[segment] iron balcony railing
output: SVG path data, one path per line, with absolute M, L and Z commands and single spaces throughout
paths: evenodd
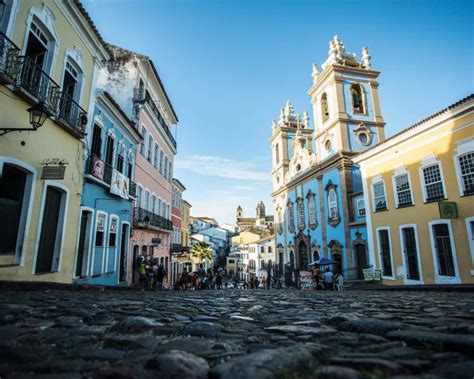
M 85 132 L 85 127 L 87 123 L 87 112 L 71 97 L 67 93 L 61 92 L 60 96 L 58 113 L 57 115 L 58 119 L 63 120 L 67 125 L 73 129 L 73 131 L 82 137 Z
M 146 228 L 153 227 L 165 230 L 172 231 L 172 221 L 165 218 L 152 212 L 139 207 L 135 207 L 134 212 L 133 223 L 135 227 L 140 228 Z
M 60 98 L 60 87 L 46 73 L 27 56 L 22 56 L 18 58 L 19 68 L 19 74 L 17 80 L 17 86 L 24 90 L 38 102 L 43 102 L 45 107 L 50 114 L 51 115 L 57 115 L 59 98 Z
M 95 155 L 91 154 L 87 160 L 84 174 L 92 176 L 96 179 L 103 182 L 104 184 L 111 185 L 112 175 L 114 168 L 110 165 L 103 161 Z M 135 182 L 129 179 L 129 197 L 136 198 L 136 190 L 137 186 Z M 98 160 L 101 163 L 96 164 Z
M 187 246 L 183 246 L 180 244 L 174 244 L 174 242 L 171 246 L 171 252 L 174 253 L 189 253 L 189 247 Z
M 0 32 L 0 77 L 4 83 L 14 83 L 16 80 L 18 72 L 18 60 L 20 53 L 20 49 L 4 34 Z
M 142 88 L 136 88 L 134 94 L 134 102 L 141 104 L 147 103 L 150 108 L 152 112 L 158 120 L 163 129 L 169 138 L 174 147 L 176 148 L 177 144 L 166 122 L 162 116 L 161 113 L 153 100 L 150 95 L 149 92 Z

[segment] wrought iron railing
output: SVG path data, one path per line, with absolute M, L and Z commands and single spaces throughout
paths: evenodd
M 345 281 L 357 281 L 364 280 L 363 269 L 367 268 L 371 268 L 374 266 L 370 266 L 361 268 L 355 266 L 347 269 L 343 270 L 343 276 Z
M 85 130 L 85 126 L 87 123 L 87 112 L 71 97 L 67 93 L 61 92 L 60 96 L 58 113 L 57 117 L 62 120 L 77 133 L 83 137 Z
M 46 109 L 52 115 L 56 115 L 57 113 L 60 94 L 60 88 L 53 79 L 49 77 L 46 73 L 27 56 L 23 56 L 18 58 L 19 68 L 19 74 L 17 80 L 17 86 L 21 88 L 31 96 L 34 97 L 37 102 L 43 102 Z
M 171 246 L 171 252 L 174 253 L 189 253 L 189 247 L 187 246 L 183 246 L 180 244 L 174 244 L 174 242 Z
M 150 108 L 152 112 L 158 120 L 163 129 L 173 145 L 176 149 L 177 144 L 166 122 L 158 108 L 148 92 L 142 88 L 137 88 L 134 92 L 134 101 L 138 103 L 147 103 Z
M 135 207 L 134 212 L 133 223 L 135 227 L 140 228 L 144 228 L 153 227 L 165 230 L 172 230 L 172 221 L 165 218 L 152 212 L 139 207 Z
M 135 198 L 136 198 L 137 192 L 136 193 L 137 186 L 135 182 L 131 180 L 129 180 L 129 196 Z
M 4 77 L 11 83 L 15 82 L 18 72 L 18 61 L 20 50 L 6 35 L 0 32 L 0 76 Z

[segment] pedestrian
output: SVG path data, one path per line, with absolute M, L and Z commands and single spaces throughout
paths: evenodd
M 185 291 L 188 280 L 188 273 L 186 268 L 184 268 L 183 273 L 182 271 L 179 283 L 180 281 L 180 286 L 183 291 L 184 289 Z
M 168 280 L 167 276 L 164 276 L 162 284 L 162 288 L 166 290 L 170 288 L 168 288 L 169 286 Z
M 323 275 L 323 279 L 324 285 L 325 290 L 332 290 L 333 288 L 333 274 L 330 270 L 328 267 Z
M 258 289 L 259 287 L 259 282 L 258 277 L 255 277 L 254 284 L 255 285 L 255 289 Z
M 216 276 L 216 283 L 217 289 L 222 289 L 222 276 L 220 272 L 218 271 L 217 275 Z
M 209 269 L 207 270 L 208 284 L 208 288 L 209 290 L 213 289 L 213 280 L 214 282 L 213 274 L 211 269 Z
M 195 272 L 193 273 L 192 282 L 192 290 L 198 289 L 199 281 L 199 277 L 197 272 Z
M 320 288 L 320 283 L 319 285 L 320 279 L 320 270 L 319 266 L 316 265 L 314 269 L 314 277 L 316 284 L 316 290 L 319 290 Z
M 163 285 L 163 280 L 165 276 L 165 271 L 163 265 L 164 264 L 160 264 L 157 271 L 157 283 L 158 289 L 162 289 Z
M 344 290 L 343 283 L 344 285 L 344 278 L 341 272 L 337 272 L 334 280 L 335 286 L 336 291 L 339 291 L 340 292 Z
M 202 264 L 201 263 L 198 270 L 198 274 L 199 284 L 202 283 L 206 275 L 206 273 L 204 269 Z
M 145 266 L 147 277 L 147 288 L 152 290 L 154 277 L 153 265 L 150 255 L 146 257 Z

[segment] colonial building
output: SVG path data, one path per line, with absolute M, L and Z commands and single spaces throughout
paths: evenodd
M 384 284 L 449 284 L 474 283 L 474 95 L 471 95 L 374 146 L 354 159 L 361 167 L 367 221 L 370 262 L 381 271 Z
M 181 207 L 181 212 L 182 216 L 181 221 L 181 236 L 182 246 L 188 248 L 190 245 L 189 235 L 190 235 L 191 220 L 190 211 L 192 207 L 192 205 L 187 201 L 183 199 L 182 198 Z
M 244 217 L 242 207 L 238 206 L 236 213 L 236 225 L 239 232 L 254 226 L 266 228 L 273 228 L 274 221 L 274 217 L 271 215 L 266 216 L 265 210 L 265 206 L 262 200 L 256 207 L 256 218 L 250 217 Z
M 171 131 L 171 127 L 177 124 L 178 119 L 170 100 L 162 83 L 152 60 L 148 57 L 116 46 L 108 45 L 112 56 L 106 67 L 100 72 L 99 82 L 101 87 L 107 90 L 115 99 L 129 117 L 137 122 L 142 138 L 137 155 L 135 177 L 137 183 L 136 198 L 133 214 L 133 232 L 131 238 L 133 255 L 132 259 L 135 264 L 139 255 L 157 258 L 165 267 L 166 271 L 170 273 L 170 250 L 173 227 L 171 219 L 173 164 L 177 146 L 176 141 Z M 137 266 L 132 271 L 137 273 Z
M 109 94 L 100 90 L 97 95 L 93 116 L 91 120 L 91 142 L 88 146 L 84 172 L 85 180 L 81 205 L 80 223 L 75 271 L 76 282 L 80 284 L 96 284 L 107 285 L 128 284 L 131 278 L 127 276 L 130 252 L 130 238 L 132 222 L 133 202 L 136 196 L 136 186 L 134 182 L 136 148 L 141 139 L 138 129 Z
M 186 188 L 178 179 L 174 178 L 173 180 L 172 199 L 172 209 L 171 213 L 172 217 L 173 231 L 171 238 L 172 245 L 171 246 L 171 274 L 170 272 L 171 283 L 175 283 L 176 280 L 179 274 L 179 259 L 185 252 L 182 246 L 182 232 L 181 234 L 182 226 L 182 193 Z M 183 228 L 186 228 L 185 223 Z
M 276 240 L 278 275 L 282 276 L 286 270 L 294 271 L 298 275 L 299 270 L 308 270 L 311 262 L 326 257 L 336 261 L 346 277 L 362 277 L 362 270 L 374 264 L 368 252 L 364 201 L 359 167 L 351 159 L 360 152 L 368 149 L 384 139 L 384 124 L 379 103 L 377 78 L 380 73 L 372 68 L 367 49 L 363 47 L 360 61 L 354 53 L 348 53 L 337 35 L 329 44 L 328 58 L 322 66 L 321 72 L 313 65 L 313 85 L 308 92 L 313 109 L 314 129 L 310 127 L 309 114 L 305 111 L 302 117 L 294 112 L 293 105 L 289 102 L 281 109 L 279 120 L 272 123 L 271 147 L 273 154 L 272 170 L 273 186 L 272 200 L 276 223 Z
M 49 281 L 71 283 L 75 272 L 75 267 L 84 172 L 83 158 L 86 136 L 92 125 L 87 116 L 93 114 L 96 79 L 103 62 L 109 58 L 109 53 L 99 33 L 79 1 L 55 0 L 31 0 L 27 1 L 3 0 L 0 18 L 0 241 L 0 279 L 7 280 Z
M 258 240 L 248 245 L 249 257 L 249 267 L 244 268 L 244 273 L 246 270 L 249 274 L 249 280 L 254 280 L 256 276 L 260 281 L 264 278 L 272 278 L 274 269 L 275 257 L 275 236 L 273 235 Z

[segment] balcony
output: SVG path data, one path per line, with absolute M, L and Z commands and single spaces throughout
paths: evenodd
M 64 93 L 60 93 L 59 100 L 59 107 L 57 115 L 57 121 L 63 123 L 67 127 L 71 128 L 73 132 L 80 137 L 83 137 L 85 132 L 85 126 L 87 123 L 87 112 L 71 97 L 67 94 L 63 92 Z
M 166 231 L 170 231 L 173 229 L 171 220 L 165 218 L 152 212 L 139 207 L 135 207 L 133 217 L 133 226 L 137 228 L 151 229 L 155 228 Z
M 4 84 L 14 84 L 16 80 L 18 72 L 18 61 L 20 50 L 10 39 L 0 32 L 0 82 Z
M 103 161 L 95 155 L 90 155 L 86 162 L 84 175 L 91 181 L 101 184 L 110 189 L 114 168 L 110 165 Z M 128 196 L 132 198 L 136 198 L 136 183 L 129 179 Z
M 137 88 L 139 89 L 135 89 L 134 98 L 134 102 L 138 104 L 148 104 L 152 112 L 158 120 L 164 131 L 170 140 L 173 146 L 176 148 L 177 144 L 169 128 L 161 114 L 158 108 L 153 100 L 150 95 L 149 92 L 142 88 Z
M 172 244 L 171 247 L 171 252 L 176 254 L 179 253 L 189 253 L 190 249 L 188 246 L 183 246 L 180 244 Z

